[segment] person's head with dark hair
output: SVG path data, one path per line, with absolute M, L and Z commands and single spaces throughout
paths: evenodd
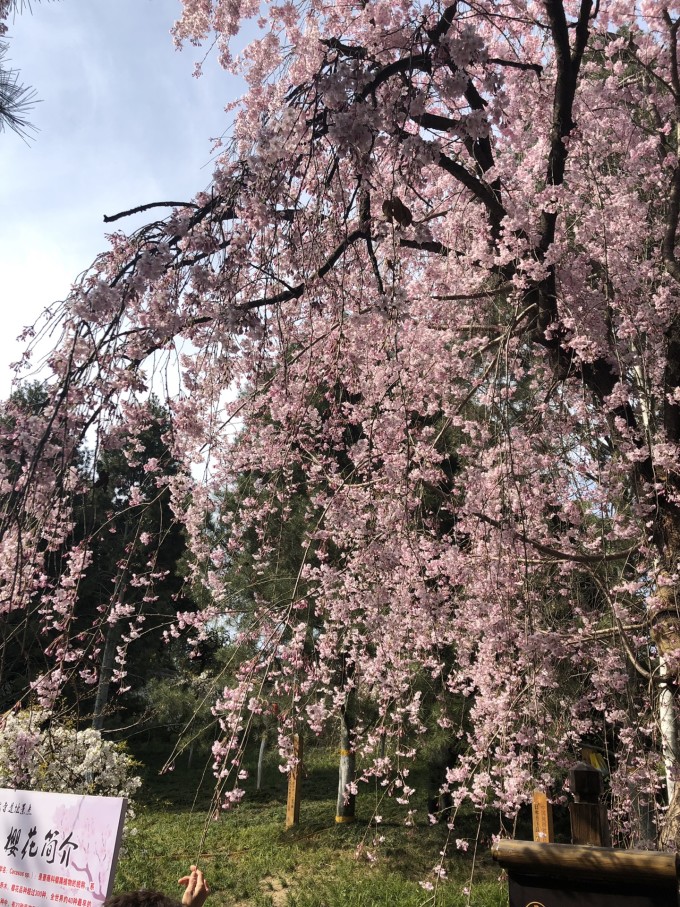
M 104 907 L 181 907 L 180 902 L 166 895 L 159 891 L 153 890 L 142 889 L 111 896 L 105 900 Z
M 209 893 L 209 889 L 202 872 L 193 864 L 189 873 L 178 880 L 178 884 L 186 888 L 181 902 L 167 896 L 159 891 L 142 889 L 111 896 L 105 900 L 103 907 L 202 907 Z

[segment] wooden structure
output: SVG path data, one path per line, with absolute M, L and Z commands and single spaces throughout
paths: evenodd
M 520 841 L 500 841 L 492 849 L 493 858 L 508 872 L 509 881 L 510 907 L 678 907 L 678 858 L 675 854 L 641 851 L 629 851 L 590 846 L 548 844 Z
M 603 786 L 602 772 L 587 762 L 579 762 L 569 771 L 570 788 L 575 801 L 569 804 L 572 843 L 576 845 L 592 845 L 610 847 L 611 841 L 606 806 L 601 801 Z

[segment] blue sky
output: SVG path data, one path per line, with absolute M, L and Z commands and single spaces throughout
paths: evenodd
M 215 56 L 208 56 L 201 79 L 192 78 L 194 63 L 203 57 L 203 50 L 189 46 L 177 52 L 168 31 L 179 12 L 179 0 L 35 0 L 31 9 L 10 22 L 10 59 L 12 67 L 20 69 L 22 80 L 34 87 L 40 100 L 30 116 L 38 130 L 28 145 L 11 131 L 0 133 L 0 307 L 0 398 L 7 395 L 10 385 L 9 363 L 17 359 L 21 348 L 13 339 L 53 301 L 65 297 L 73 280 L 106 246 L 104 216 L 150 201 L 188 199 L 211 182 L 211 139 L 222 135 L 230 123 L 223 106 L 243 91 L 243 84 L 219 68 Z M 113 226 L 123 229 L 135 225 L 124 221 Z

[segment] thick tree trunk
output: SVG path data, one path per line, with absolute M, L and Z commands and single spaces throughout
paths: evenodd
M 658 717 L 669 806 L 660 836 L 660 845 L 665 848 L 678 849 L 680 845 L 680 786 L 677 782 L 678 768 L 678 740 L 676 706 L 676 693 L 678 677 L 678 671 L 669 666 L 665 653 L 677 649 L 679 622 L 677 613 L 667 612 L 660 615 L 655 624 L 653 633 L 659 652 L 659 666 Z
M 261 791 L 262 782 L 264 759 L 267 741 L 267 730 L 265 726 L 262 731 L 261 736 L 258 760 L 257 769 L 257 774 L 256 789 Z
M 659 838 L 662 848 L 680 849 L 680 785 L 678 781 L 678 758 L 679 754 L 676 703 L 678 683 L 680 679 L 680 663 L 678 659 L 680 648 L 680 614 L 675 586 L 668 584 L 659 587 L 658 597 L 663 603 L 662 609 L 655 615 L 652 625 L 652 635 L 658 651 L 658 696 L 657 700 L 658 718 L 669 806 Z M 670 512 L 662 513 L 661 525 L 667 553 L 666 562 L 677 562 L 677 556 L 668 554 L 678 550 L 676 543 L 680 532 L 676 524 L 678 520 L 678 510 L 668 508 Z
M 103 653 L 92 720 L 92 729 L 101 731 L 103 727 L 105 711 L 107 706 L 110 686 L 118 643 L 121 637 L 122 629 L 120 621 L 109 628 Z
M 673 688 L 668 676 L 669 672 L 663 655 L 660 659 L 659 670 L 660 679 L 659 690 L 659 720 L 666 780 L 669 803 L 674 799 L 676 784 L 676 776 L 678 760 L 678 748 L 677 731 L 674 696 Z
M 336 810 L 336 823 L 348 823 L 355 821 L 355 795 L 348 792 L 348 786 L 355 781 L 356 761 L 352 738 L 353 720 L 354 693 L 350 691 L 347 704 L 343 709 L 340 724 L 340 752 L 338 792 Z
M 96 696 L 92 719 L 92 726 L 94 730 L 102 730 L 116 654 L 118 645 L 122 635 L 122 623 L 118 621 L 108 628 L 99 676 Z M 111 606 L 112 610 L 123 601 L 127 587 L 127 569 L 124 568 L 121 574 L 117 577 L 113 600 Z
M 448 745 L 433 754 L 428 762 L 428 813 L 439 821 L 447 822 L 450 818 L 453 805 L 451 794 L 445 788 L 448 769 L 453 768 L 457 759 L 457 755 L 453 746 Z

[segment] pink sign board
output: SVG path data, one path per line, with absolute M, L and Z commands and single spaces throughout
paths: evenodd
M 52 793 L 19 791 L 0 788 L 0 907 L 99 907 L 111 890 L 118 856 L 127 801 L 123 798 L 87 796 Z

